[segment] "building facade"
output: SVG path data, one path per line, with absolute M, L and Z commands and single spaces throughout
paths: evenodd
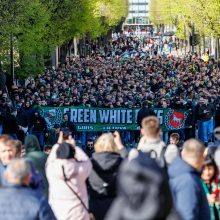
M 150 24 L 149 17 L 149 6 L 150 0 L 129 0 L 129 13 L 125 23 L 128 24 Z

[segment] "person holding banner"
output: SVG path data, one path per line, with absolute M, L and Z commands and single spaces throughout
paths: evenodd
M 215 110 L 211 104 L 209 103 L 207 98 L 201 98 L 199 107 L 198 116 L 199 121 L 198 122 L 198 135 L 200 140 L 207 146 L 209 141 L 213 140 L 212 139 L 213 132 L 214 126 L 214 122 L 213 118 Z
M 69 129 L 71 132 L 73 136 L 73 138 L 76 134 L 77 130 L 75 125 L 72 121 L 71 122 L 67 113 L 66 112 L 63 116 L 63 123 L 61 124 L 61 128 L 69 128 Z
M 156 116 L 156 115 L 153 110 L 149 109 L 149 106 L 147 101 L 144 101 L 142 104 L 142 108 L 139 110 L 137 118 L 137 123 L 140 128 L 142 128 L 142 121 L 145 117 L 150 116 Z
M 44 150 L 44 146 L 45 136 L 48 136 L 47 129 L 47 124 L 45 119 L 40 115 L 39 111 L 36 110 L 34 114 L 34 116 L 31 128 L 32 128 L 32 134 L 36 136 L 37 137 L 42 151 Z

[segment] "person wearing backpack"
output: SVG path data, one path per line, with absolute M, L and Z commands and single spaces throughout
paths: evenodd
M 141 133 L 142 137 L 138 145 L 138 150 L 144 152 L 142 153 L 147 153 L 154 152 L 157 158 L 158 157 L 159 157 L 162 151 L 163 147 L 165 147 L 166 146 L 164 142 L 160 139 L 161 131 L 160 122 L 158 118 L 154 116 L 148 116 L 142 120 L 142 124 Z
M 123 151 L 125 150 L 118 132 L 113 133 L 115 134 L 110 133 L 106 133 L 101 135 L 97 140 L 94 146 L 96 152 L 92 154 L 91 163 L 92 161 L 93 168 L 92 172 L 89 177 L 87 182 L 89 195 L 89 205 L 90 211 L 94 214 L 96 220 L 103 220 L 105 216 L 113 201 L 117 194 L 116 186 L 116 182 L 118 177 L 118 171 L 121 164 L 123 160 Z

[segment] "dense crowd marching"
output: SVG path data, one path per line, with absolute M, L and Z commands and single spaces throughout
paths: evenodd
M 71 57 L 67 58 L 66 63 L 57 68 L 46 69 L 45 73 L 39 75 L 34 78 L 29 78 L 23 86 L 13 86 L 8 95 L 6 91 L 0 91 L 0 128 L 6 133 L 13 134 L 22 133 L 21 127 L 15 126 L 8 128 L 8 118 L 17 110 L 16 119 L 19 126 L 28 127 L 29 134 L 34 123 L 33 118 L 34 114 L 34 110 L 33 106 L 78 106 L 112 108 L 140 108 L 143 102 L 148 102 L 148 107 L 170 108 L 175 109 L 190 110 L 191 114 L 187 122 L 187 126 L 192 127 L 181 134 L 183 140 L 191 137 L 195 137 L 195 131 L 199 130 L 199 136 L 203 136 L 203 133 L 209 133 L 206 138 L 199 137 L 202 141 L 207 142 L 213 140 L 212 132 L 214 128 L 220 125 L 220 101 L 219 97 L 220 83 L 220 62 L 210 58 L 207 63 L 196 54 L 179 57 L 171 55 L 167 55 L 160 51 L 159 47 L 151 47 L 151 50 L 145 50 L 149 43 L 143 44 L 141 39 L 134 37 L 127 37 L 123 35 L 115 35 L 112 41 L 104 47 L 104 50 L 99 50 L 94 45 L 91 57 Z M 47 136 L 46 126 L 43 125 L 36 129 L 42 132 Z M 204 120 L 209 121 L 209 123 L 199 123 Z M 18 138 L 23 141 L 22 137 Z M 42 142 L 42 138 L 38 140 Z M 206 110 L 208 114 L 204 113 Z
M 147 220 L 151 219 L 184 220 L 220 220 L 220 204 L 219 165 L 220 151 L 218 146 L 220 128 L 213 129 L 220 125 L 220 101 L 219 97 L 220 83 L 220 62 L 213 59 L 206 62 L 196 54 L 179 57 L 165 55 L 155 47 L 151 51 L 147 51 L 141 40 L 136 37 L 126 37 L 122 35 L 115 35 L 112 41 L 104 47 L 103 51 L 94 48 L 90 57 L 69 57 L 63 65 L 56 69 L 52 68 L 34 78 L 29 78 L 23 86 L 13 86 L 8 93 L 4 90 L 0 91 L 0 156 L 0 198 L 0 219 L 6 219 L 79 220 L 95 219 L 100 220 Z M 64 115 L 62 124 L 56 124 L 53 131 L 49 131 L 45 120 L 34 106 L 79 106 L 113 108 L 141 108 L 139 122 L 141 137 L 137 146 L 130 150 L 124 146 L 123 140 L 118 132 L 102 134 L 94 143 L 94 139 L 88 139 L 85 151 L 76 146 L 74 138 L 77 134 L 75 123 L 70 121 L 68 113 Z M 171 134 L 168 147 L 161 139 L 161 129 L 159 119 L 149 112 L 151 107 L 186 109 L 192 112 L 188 123 L 190 129 L 185 132 L 184 138 L 194 137 L 197 129 L 199 141 L 195 139 L 181 140 L 182 130 Z M 215 141 L 214 146 L 206 148 L 210 141 Z

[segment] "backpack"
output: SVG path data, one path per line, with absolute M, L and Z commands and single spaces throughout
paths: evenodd
M 165 154 L 167 147 L 167 145 L 166 145 L 164 146 L 163 146 L 162 150 L 159 156 L 157 154 L 154 150 L 151 150 L 149 153 L 148 151 L 148 155 L 152 158 L 155 159 L 158 165 L 167 172 L 167 164 L 165 158 Z

